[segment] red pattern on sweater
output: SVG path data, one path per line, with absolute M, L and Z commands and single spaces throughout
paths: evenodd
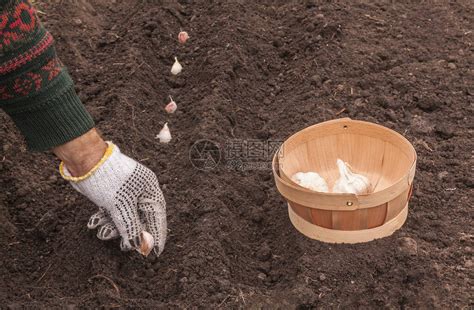
M 34 30 L 36 23 L 36 17 L 34 8 L 26 3 L 23 2 L 18 5 L 15 9 L 13 16 L 16 20 L 10 24 L 10 28 L 13 29 L 18 28 L 23 32 L 29 32 L 33 30 Z M 30 21 L 31 22 L 27 23 L 21 18 L 24 12 L 26 12 L 29 16 Z
M 46 65 L 42 67 L 42 70 L 48 72 L 48 80 L 50 81 L 60 73 L 62 65 L 58 58 L 53 58 L 55 59 L 51 59 Z
M 24 96 L 28 95 L 33 89 L 33 87 L 36 91 L 40 89 L 42 80 L 41 76 L 39 74 L 31 72 L 28 72 L 24 77 L 15 79 L 14 85 L 13 86 L 13 90 L 18 94 Z
M 17 48 L 18 44 L 32 44 L 32 47 L 22 53 L 13 57 L 0 64 L 0 77 L 21 70 L 30 64 L 37 62 L 39 56 L 43 55 L 53 46 L 54 42 L 52 35 L 48 32 L 40 31 L 38 27 L 41 27 L 36 15 L 35 10 L 27 0 L 19 0 L 0 15 L 0 51 L 13 51 Z M 61 73 L 62 69 L 62 65 L 54 53 L 43 59 L 44 63 L 41 67 L 29 68 L 28 71 L 18 76 L 14 75 L 10 78 L 6 79 L 0 83 L 0 100 L 7 100 L 32 95 L 48 85 L 51 81 Z
M 6 100 L 14 98 L 14 96 L 10 94 L 7 90 L 7 89 L 6 85 L 0 85 L 0 100 Z
M 63 69 L 63 66 L 57 56 L 41 67 L 34 71 L 31 71 L 11 81 L 11 80 L 0 84 L 0 100 L 5 100 L 21 96 L 26 96 L 31 94 L 36 91 L 38 91 L 60 74 Z
M 36 13 L 34 8 L 27 2 L 19 2 L 13 9 L 10 14 L 5 13 L 0 16 L 0 50 L 5 48 L 11 45 L 15 42 L 22 40 L 28 37 L 32 31 L 33 31 L 37 28 L 38 24 Z
M 0 16 L 0 33 L 3 33 L 3 31 L 6 26 L 8 22 L 8 17 L 6 13 L 1 15 Z
M 39 55 L 43 53 L 47 48 L 51 46 L 54 42 L 52 35 L 48 32 L 46 35 L 39 43 L 29 50 L 5 63 L 0 66 L 0 75 L 13 71 L 18 68 L 35 58 Z

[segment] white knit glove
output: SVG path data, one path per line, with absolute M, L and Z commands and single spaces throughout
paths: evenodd
M 154 251 L 158 257 L 163 251 L 167 235 L 166 204 L 156 176 L 151 170 L 136 161 L 121 153 L 118 147 L 110 142 L 107 142 L 109 146 L 101 161 L 88 173 L 81 177 L 72 177 L 64 163 L 60 164 L 60 174 L 78 191 L 87 197 L 99 207 L 99 211 L 92 216 L 88 223 L 88 228 L 93 229 L 99 227 L 97 234 L 99 239 L 107 240 L 121 236 L 121 247 L 123 251 L 139 248 L 141 241 L 140 234 L 144 230 L 150 233 L 154 239 Z

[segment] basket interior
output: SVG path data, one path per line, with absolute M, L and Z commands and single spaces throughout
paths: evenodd
M 385 189 L 407 175 L 416 157 L 413 147 L 407 140 L 397 133 L 379 125 L 363 122 L 351 121 L 339 124 L 319 125 L 310 127 L 292 136 L 283 144 L 279 160 L 281 173 L 285 179 L 290 180 L 292 175 L 297 172 L 303 172 L 314 171 L 320 174 L 327 182 L 331 191 L 335 181 L 340 177 L 336 162 L 337 157 L 350 164 L 353 172 L 365 175 L 371 182 L 373 192 Z

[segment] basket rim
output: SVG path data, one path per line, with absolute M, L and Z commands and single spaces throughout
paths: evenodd
M 341 123 L 346 123 L 361 124 L 369 126 L 376 127 L 381 130 L 388 132 L 396 136 L 402 140 L 406 145 L 410 147 L 415 160 L 415 162 L 417 158 L 417 154 L 415 149 L 411 142 L 398 132 L 394 130 L 379 124 L 367 121 L 359 120 L 354 120 L 348 117 L 342 118 L 334 119 L 314 124 L 310 126 L 304 128 L 294 133 L 287 138 L 285 140 L 277 151 L 280 157 L 282 148 L 285 144 L 306 132 L 312 131 L 314 128 L 321 127 L 325 125 Z

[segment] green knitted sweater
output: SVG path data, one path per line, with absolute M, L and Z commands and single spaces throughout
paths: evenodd
M 57 56 L 54 46 L 54 41 L 50 33 L 46 31 L 39 21 L 34 8 L 27 0 L 0 0 L 0 106 L 13 120 L 25 138 L 30 150 L 37 151 L 44 151 L 65 143 L 83 134 L 92 128 L 94 124 L 90 115 L 85 109 L 74 90 L 74 84 L 66 69 Z

